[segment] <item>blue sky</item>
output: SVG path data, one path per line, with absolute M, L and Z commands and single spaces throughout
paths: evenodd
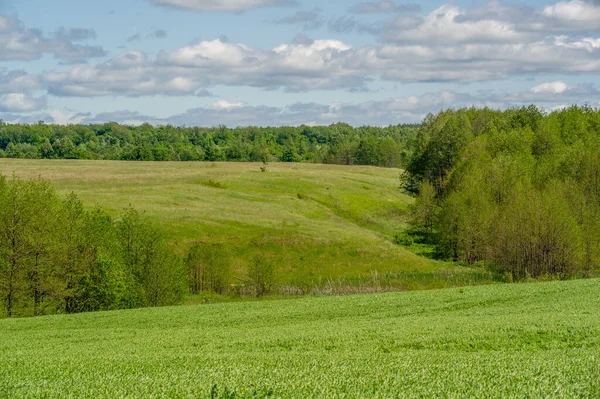
M 0 0 L 0 118 L 8 122 L 89 123 L 112 121 L 135 124 L 141 123 L 191 125 L 259 125 L 351 123 L 381 125 L 420 121 L 427 113 L 450 107 L 471 106 L 502 108 L 534 103 L 548 110 L 573 104 L 600 104 L 600 1 L 569 0 L 565 1 L 404 1 L 378 0 L 360 1 L 264 0 L 106 0 L 99 2 L 68 0 Z

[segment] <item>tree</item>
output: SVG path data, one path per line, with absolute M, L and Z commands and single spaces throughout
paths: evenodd
M 55 225 L 51 216 L 54 208 L 55 195 L 53 190 L 48 183 L 40 179 L 27 181 L 23 181 L 15 176 L 8 182 L 4 176 L 0 176 L 0 292 L 3 300 L 6 316 L 12 316 L 17 312 L 26 313 L 28 308 L 28 296 L 33 298 L 33 313 L 38 314 L 48 281 L 50 260 L 49 255 L 51 247 L 50 234 L 54 232 Z
M 275 265 L 271 262 L 262 256 L 256 256 L 250 265 L 249 265 L 247 274 L 255 296 L 261 297 L 267 294 L 272 290 L 274 279 Z
M 127 208 L 117 226 L 117 234 L 125 267 L 125 279 L 127 283 L 128 296 L 125 301 L 129 307 L 149 305 L 156 306 L 174 303 L 182 294 L 182 269 L 178 260 L 166 246 L 158 229 L 132 208 Z
M 190 290 L 194 295 L 206 291 L 212 291 L 219 294 L 223 294 L 227 291 L 228 285 L 231 279 L 232 266 L 231 257 L 227 248 L 221 244 L 216 244 L 196 243 L 190 249 L 186 260 Z
M 411 224 L 416 227 L 424 229 L 426 233 L 431 234 L 433 230 L 436 212 L 437 201 L 436 200 L 436 193 L 435 189 L 431 183 L 426 181 L 421 184 L 420 191 L 411 210 Z

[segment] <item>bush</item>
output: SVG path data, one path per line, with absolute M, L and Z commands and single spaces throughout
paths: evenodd
M 394 242 L 397 244 L 405 246 L 410 246 L 414 244 L 414 240 L 412 236 L 406 232 L 402 232 L 402 233 L 397 234 L 395 238 L 394 237 Z
M 208 180 L 204 180 L 200 182 L 200 184 L 205 186 L 215 188 L 222 189 L 226 189 L 227 187 L 228 186 L 224 183 L 210 179 Z

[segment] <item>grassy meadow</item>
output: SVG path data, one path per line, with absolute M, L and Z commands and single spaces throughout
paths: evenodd
M 50 180 L 61 194 L 74 192 L 90 207 L 96 204 L 114 215 L 129 205 L 143 212 L 159 226 L 172 245 L 183 254 L 192 242 L 226 243 L 234 253 L 236 274 L 242 276 L 251 259 L 259 254 L 277 265 L 277 282 L 311 290 L 317 285 L 323 291 L 342 293 L 349 289 L 353 292 L 393 289 L 431 288 L 487 282 L 490 278 L 488 273 L 430 260 L 393 243 L 393 238 L 404 226 L 412 199 L 399 190 L 399 170 L 375 167 L 277 163 L 270 164 L 266 173 L 261 172 L 259 163 L 145 162 L 58 160 L 20 160 L 0 159 L 0 172 L 25 178 L 43 177 Z
M 317 398 L 397 397 L 498 398 L 591 398 L 600 396 L 600 316 L 600 280 L 499 285 L 368 295 L 299 298 L 288 300 L 190 306 L 0 320 L 0 398 L 248 398 L 276 397 Z

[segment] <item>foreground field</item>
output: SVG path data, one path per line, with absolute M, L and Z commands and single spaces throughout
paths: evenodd
M 456 289 L 341 297 L 310 297 L 293 300 L 165 308 L 0 321 L 0 398 L 113 398 L 292 397 L 521 397 L 544 398 L 600 397 L 600 296 L 600 280 L 487 286 Z
M 283 285 L 310 286 L 316 282 L 324 289 L 342 291 L 352 284 L 355 290 L 392 287 L 399 288 L 427 288 L 489 281 L 489 274 L 449 265 L 424 258 L 392 243 L 392 238 L 404 225 L 411 198 L 399 191 L 399 170 L 372 167 L 277 163 L 269 165 L 267 173 L 261 173 L 259 164 L 235 163 L 143 162 L 52 160 L 14 160 L 0 159 L 0 173 L 28 178 L 40 176 L 51 180 L 61 193 L 75 192 L 89 207 L 97 204 L 115 215 L 130 204 L 157 222 L 173 246 L 183 254 L 191 242 L 227 243 L 234 254 L 238 276 L 243 276 L 248 263 L 258 254 L 277 264 L 277 281 Z

